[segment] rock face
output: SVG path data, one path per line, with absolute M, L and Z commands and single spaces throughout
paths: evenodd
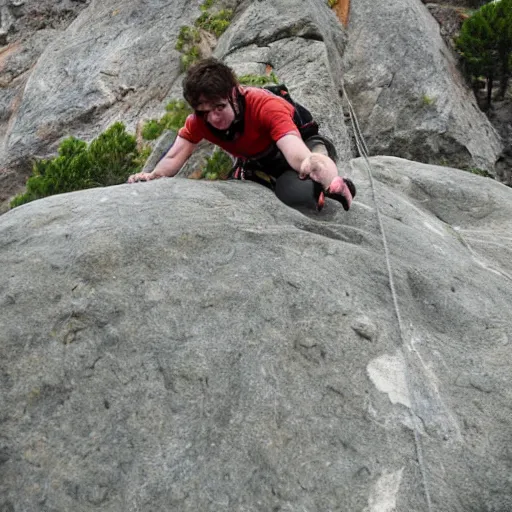
M 348 214 L 330 200 L 321 215 L 288 209 L 268 190 L 251 183 L 194 181 L 179 178 L 54 196 L 12 210 L 0 218 L 0 422 L 0 510 L 13 511 L 219 511 L 427 511 L 456 512 L 512 509 L 511 338 L 512 266 L 510 256 L 512 191 L 500 183 L 464 172 L 387 157 L 372 158 L 375 200 L 363 160 L 350 161 L 351 173 L 358 186 L 358 197 Z M 376 206 L 380 208 L 398 306 L 399 324 L 392 294 Z
M 501 151 L 499 137 L 489 121 L 479 109 L 472 93 L 464 83 L 453 56 L 439 35 L 439 27 L 423 4 L 415 0 L 401 0 L 392 3 L 361 0 L 352 4 L 348 36 L 348 45 L 344 55 L 345 83 L 354 105 L 371 154 L 390 154 L 430 163 L 447 164 L 460 168 L 480 168 L 494 174 L 494 165 Z
M 64 136 L 71 134 L 90 140 L 113 122 L 121 119 L 133 129 L 145 111 L 150 112 L 155 103 L 160 107 L 172 84 L 179 75 L 179 54 L 174 48 L 180 24 L 190 24 L 193 19 L 193 9 L 185 9 L 185 2 L 168 2 L 163 0 L 147 3 L 134 0 L 120 3 L 113 0 L 92 1 L 64 33 L 50 43 L 34 68 L 26 85 L 23 99 L 5 139 L 4 165 L 21 165 L 29 156 L 47 153 Z
M 465 15 L 462 8 L 451 5 L 428 3 L 426 5 L 429 11 L 438 23 L 440 29 L 440 33 L 448 47 L 454 48 L 453 38 L 458 35 L 463 22 L 465 18 Z
M 53 41 L 57 40 L 81 10 L 87 6 L 88 1 L 63 0 L 58 2 L 46 0 L 0 0 L 0 169 L 0 212 L 2 212 L 2 202 L 19 191 L 30 168 L 27 163 L 35 153 L 29 149 L 24 156 L 25 165 L 6 165 L 5 154 L 6 139 L 23 101 L 23 92 L 32 70 L 46 48 Z

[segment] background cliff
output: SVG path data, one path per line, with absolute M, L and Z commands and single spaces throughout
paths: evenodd
M 233 22 L 216 46 L 215 55 L 226 60 L 240 73 L 248 71 L 263 73 L 270 66 L 282 82 L 286 82 L 296 97 L 308 105 L 322 123 L 324 132 L 334 139 L 342 157 L 356 156 L 343 115 L 340 85 L 344 82 L 361 122 L 371 154 L 387 154 L 462 168 L 477 168 L 495 175 L 495 164 L 502 150 L 498 135 L 486 117 L 478 108 L 473 94 L 465 84 L 451 51 L 441 37 L 439 26 L 419 0 L 400 0 L 391 7 L 385 2 L 358 1 L 351 5 L 347 30 L 323 1 L 318 0 L 305 6 L 301 3 L 226 2 L 222 5 L 235 9 Z M 181 97 L 180 54 L 175 47 L 181 26 L 192 26 L 200 14 L 199 3 L 162 0 L 147 3 L 134 0 L 120 2 L 113 0 L 84 2 L 68 0 L 57 3 L 3 0 L 1 12 L 5 46 L 0 56 L 3 86 L 0 90 L 0 188 L 3 201 L 21 189 L 30 171 L 32 158 L 55 154 L 59 141 L 70 134 L 90 141 L 115 121 L 122 120 L 133 133 L 144 119 L 158 117 L 169 100 Z

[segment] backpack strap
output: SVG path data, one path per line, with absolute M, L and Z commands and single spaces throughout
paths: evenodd
M 299 131 L 303 140 L 305 140 L 319 133 L 319 127 L 309 110 L 299 103 L 293 100 L 285 84 L 271 84 L 263 87 L 263 88 L 284 99 L 294 107 L 294 115 L 293 120 Z

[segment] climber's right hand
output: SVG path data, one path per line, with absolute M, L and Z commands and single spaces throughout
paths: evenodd
M 148 181 L 152 180 L 156 178 L 156 176 L 151 173 L 139 172 L 128 177 L 127 183 L 133 183 L 143 181 Z

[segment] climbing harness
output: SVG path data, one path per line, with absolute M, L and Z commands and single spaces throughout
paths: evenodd
M 408 394 L 410 398 L 411 407 L 409 409 L 414 432 L 415 447 L 423 485 L 428 511 L 432 512 L 432 505 L 423 452 L 423 447 L 417 425 L 417 420 L 418 416 L 416 413 L 417 407 L 414 393 L 412 393 L 411 379 L 408 364 L 407 349 L 409 348 L 404 332 L 391 265 L 388 245 L 386 235 L 384 228 L 376 195 L 376 191 L 369 159 L 369 153 L 363 136 L 352 104 L 350 100 L 342 79 L 341 86 L 341 92 L 346 103 L 351 123 L 358 152 L 363 158 L 368 174 L 373 200 L 375 205 L 378 223 L 382 238 L 390 288 L 395 312 L 397 318 L 400 336 L 400 343 L 399 348 L 404 358 L 405 378 Z

